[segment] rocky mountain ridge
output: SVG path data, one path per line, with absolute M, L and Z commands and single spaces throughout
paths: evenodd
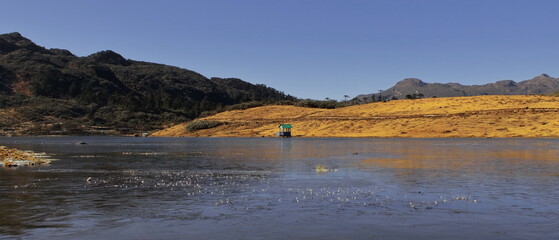
M 408 95 L 421 94 L 425 97 L 449 97 L 470 96 L 493 95 L 544 95 L 559 92 L 559 78 L 553 78 L 546 74 L 542 74 L 529 80 L 517 82 L 510 80 L 502 80 L 491 83 L 480 85 L 464 85 L 457 83 L 428 83 L 416 78 L 407 78 L 397 83 L 392 87 L 386 90 L 380 92 L 381 99 L 385 100 L 394 98 L 401 99 L 405 99 Z M 379 93 L 373 93 L 358 95 L 356 98 L 362 100 L 378 100 Z

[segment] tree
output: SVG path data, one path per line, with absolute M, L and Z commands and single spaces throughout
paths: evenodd
M 347 102 L 347 100 L 349 97 L 349 95 L 344 95 L 345 102 L 346 100 Z
M 420 93 L 415 93 L 413 94 L 409 95 L 411 94 L 406 95 L 406 99 L 419 99 L 424 97 L 424 95 Z

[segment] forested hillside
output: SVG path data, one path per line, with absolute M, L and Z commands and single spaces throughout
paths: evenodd
M 166 65 L 130 60 L 110 50 L 100 52 L 84 57 L 75 56 L 68 50 L 43 48 L 17 33 L 0 34 L 0 135 L 53 134 L 132 134 L 149 131 L 197 117 L 206 111 L 215 112 L 227 106 L 249 102 L 272 102 L 296 99 L 291 96 L 261 84 L 253 84 L 234 78 L 207 78 L 193 71 Z

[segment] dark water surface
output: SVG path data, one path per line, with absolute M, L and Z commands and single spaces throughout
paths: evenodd
M 36 168 L 0 169 L 0 239 L 559 239 L 559 139 L 302 139 L 248 138 L 137 138 L 115 137 L 26 137 L 22 138 L 0 138 L 0 145 L 46 153 L 59 160 L 49 166 Z M 330 171 L 319 174 L 315 171 L 317 165 L 324 165 Z M 88 145 L 75 145 L 82 140 Z

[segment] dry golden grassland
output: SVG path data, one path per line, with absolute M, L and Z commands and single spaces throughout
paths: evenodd
M 476 96 L 469 97 L 435 98 L 411 100 L 399 100 L 358 105 L 337 109 L 321 109 L 290 106 L 266 106 L 243 110 L 225 112 L 195 121 L 216 121 L 224 123 L 214 128 L 187 131 L 184 123 L 156 132 L 151 136 L 178 136 L 253 137 L 274 137 L 279 124 L 288 123 L 293 125 L 292 135 L 298 137 L 453 137 L 559 137 L 559 97 L 543 96 Z

